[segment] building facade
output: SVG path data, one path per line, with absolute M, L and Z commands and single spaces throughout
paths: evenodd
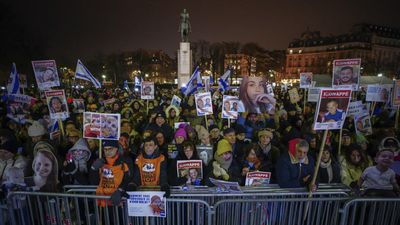
M 388 77 L 394 77 L 400 74 L 400 30 L 388 27 L 369 24 L 358 24 L 353 26 L 350 32 L 346 34 L 335 36 L 322 37 L 319 32 L 313 32 L 308 30 L 302 34 L 300 39 L 296 39 L 290 43 L 286 53 L 285 79 L 294 79 L 298 78 L 300 72 L 311 72 L 315 74 L 331 74 L 333 60 L 340 59 L 361 58 L 362 64 L 361 75 L 376 75 L 382 73 Z

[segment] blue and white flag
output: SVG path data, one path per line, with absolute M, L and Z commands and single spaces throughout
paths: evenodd
M 219 89 L 222 93 L 222 91 L 226 91 L 229 90 L 229 78 L 232 72 L 233 71 L 229 68 L 218 80 Z
M 8 94 L 20 94 L 20 89 L 19 76 L 17 72 L 16 65 L 17 64 L 13 63 L 12 66 L 9 78 L 9 81 L 7 86 L 7 90 Z
M 50 139 L 52 140 L 56 139 L 56 134 L 59 134 L 60 131 L 59 124 L 58 120 L 54 120 L 54 124 L 51 126 L 49 134 L 50 134 Z
M 83 64 L 79 59 L 78 60 L 75 73 L 75 77 L 79 79 L 81 79 L 92 82 L 96 88 L 101 88 L 101 84 L 89 71 Z
M 186 87 L 181 88 L 182 93 L 186 96 L 187 96 L 197 91 L 197 89 L 202 87 L 202 82 L 200 74 L 200 69 L 198 66 L 193 73 L 189 81 L 186 85 Z
M 209 80 L 210 84 L 210 85 L 214 85 L 214 82 L 213 75 L 211 72 Z

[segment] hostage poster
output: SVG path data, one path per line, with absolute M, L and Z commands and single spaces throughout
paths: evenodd
M 7 104 L 7 117 L 14 121 L 18 123 L 23 124 L 26 122 L 26 115 L 30 114 L 30 109 L 32 105 L 36 102 L 36 99 L 31 97 L 31 96 L 16 94 L 10 94 L 12 95 L 8 95 Z
M 63 120 L 69 117 L 69 112 L 64 90 L 53 90 L 49 91 L 45 91 L 45 93 L 46 99 L 50 114 L 50 118 L 53 119 L 61 119 Z
M 211 115 L 213 112 L 212 104 L 211 100 L 211 96 L 210 92 L 206 92 L 204 93 L 197 93 L 195 94 L 195 98 L 196 106 L 197 116 L 200 116 Z
M 187 178 L 187 184 L 191 184 L 200 185 L 201 180 L 203 179 L 202 168 L 202 160 L 177 160 L 177 177 L 182 178 L 182 177 Z
M 167 215 L 166 198 L 164 198 L 165 192 L 147 191 L 149 192 L 126 192 L 129 194 L 129 198 L 127 200 L 128 211 L 128 215 L 132 217 L 166 217 Z
M 356 91 L 358 90 L 360 73 L 361 63 L 361 59 L 357 58 L 358 59 L 346 59 L 334 60 L 333 63 L 333 70 L 332 87 L 335 88 L 352 89 L 350 90 Z
M 265 186 L 269 184 L 270 182 L 271 173 L 270 172 L 266 172 L 257 171 L 253 172 L 249 172 L 246 174 L 246 178 L 245 185 L 248 186 Z
M 120 134 L 120 114 L 93 113 L 88 112 L 84 112 L 83 117 L 83 134 L 84 138 L 98 139 L 119 140 Z
M 313 73 L 309 72 L 305 73 L 300 73 L 300 88 L 310 88 L 312 84 L 312 79 Z
M 143 81 L 141 87 L 141 99 L 146 99 L 151 100 L 149 99 L 154 99 L 154 82 Z
M 237 119 L 238 115 L 238 110 L 239 98 L 236 96 L 232 96 L 224 95 L 223 98 L 222 117 L 222 118 L 227 119 Z
M 327 130 L 341 129 L 345 120 L 347 111 L 351 97 L 351 90 L 341 89 L 337 90 L 331 89 L 321 89 L 320 99 L 319 100 L 318 105 L 315 116 L 314 123 L 314 130 L 324 130 L 329 129 Z
M 32 61 L 32 64 L 34 72 L 38 87 L 41 90 L 47 90 L 51 88 L 51 87 L 60 86 L 60 83 L 55 60 L 44 60 L 40 61 Z

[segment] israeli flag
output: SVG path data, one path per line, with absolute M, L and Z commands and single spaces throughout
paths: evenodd
M 52 127 L 51 128 L 50 133 L 52 133 L 58 131 L 59 131 L 59 125 L 58 120 L 55 120 L 55 121 Z
M 229 82 L 228 80 L 232 72 L 233 71 L 229 68 L 218 80 L 219 89 L 222 93 L 222 91 L 226 91 L 229 90 Z
M 197 89 L 202 87 L 202 82 L 200 72 L 200 70 L 198 66 L 193 73 L 188 83 L 187 83 L 186 87 L 181 88 L 182 93 L 186 96 L 187 96 L 197 91 Z
M 211 72 L 209 80 L 210 84 L 210 85 L 214 85 L 214 82 L 213 75 Z
M 92 82 L 96 88 L 101 88 L 101 84 L 89 71 L 78 58 L 75 74 L 75 77 L 79 79 L 81 79 Z
M 9 78 L 9 82 L 7 86 L 7 90 L 8 94 L 20 94 L 20 88 L 19 77 L 17 71 L 15 62 L 14 64 L 13 62 Z

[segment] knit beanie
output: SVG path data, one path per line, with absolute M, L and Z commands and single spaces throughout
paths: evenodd
M 232 147 L 230 143 L 227 140 L 223 139 L 219 141 L 217 147 L 216 155 L 219 156 L 225 153 L 226 152 L 230 152 L 232 151 Z
M 185 130 L 185 124 L 180 124 L 179 127 L 175 133 L 175 137 L 174 135 L 175 138 L 179 136 L 184 137 L 185 141 L 187 138 L 187 134 Z
M 37 121 L 33 121 L 32 125 L 30 126 L 29 126 L 28 130 L 28 134 L 30 137 L 41 136 L 45 134 L 46 134 L 46 129 Z

